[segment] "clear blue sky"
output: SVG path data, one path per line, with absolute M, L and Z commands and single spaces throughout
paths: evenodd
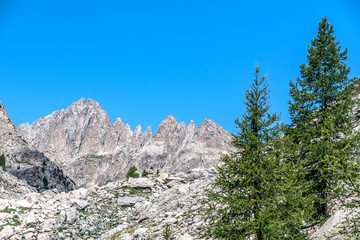
M 348 47 L 348 65 L 352 68 L 351 76 L 360 76 L 360 2 L 356 0 L 323 1 L 305 0 L 263 1 L 186 1 L 122 1 L 56 0 L 52 1 L 14 0 L 0 0 L 0 98 L 15 123 L 32 122 L 59 109 L 65 108 L 82 97 L 94 99 L 107 111 L 112 122 L 119 116 L 134 129 L 140 123 L 144 129 L 150 124 L 154 130 L 169 113 L 188 124 L 193 119 L 198 126 L 205 118 L 214 120 L 230 132 L 234 130 L 233 119 L 243 114 L 244 91 L 252 81 L 255 63 L 259 61 L 261 73 L 268 73 L 273 111 L 281 112 L 284 121 L 288 121 L 288 83 L 299 75 L 299 65 L 306 60 L 307 46 L 316 35 L 318 24 L 324 15 L 335 28 L 335 34 L 342 47 Z

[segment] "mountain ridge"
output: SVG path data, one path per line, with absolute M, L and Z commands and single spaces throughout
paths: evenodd
M 210 167 L 218 163 L 219 158 L 230 150 L 231 135 L 224 129 L 213 121 L 206 119 L 197 127 L 193 120 L 187 125 L 183 122 L 178 122 L 173 115 L 169 114 L 159 125 L 157 129 L 153 135 L 150 125 L 143 133 L 140 124 L 132 131 L 130 126 L 118 118 L 112 124 L 106 111 L 95 100 L 82 98 L 76 102 L 72 103 L 68 108 L 55 111 L 49 115 L 38 119 L 31 125 L 27 123 L 17 126 L 18 131 L 38 150 L 42 152 L 50 159 L 62 165 L 66 173 L 80 186 L 88 186 L 92 184 L 102 185 L 122 178 L 130 166 L 135 166 L 141 171 L 147 168 L 153 167 L 162 171 L 184 171 L 199 166 Z M 92 176 L 92 181 L 87 175 Z

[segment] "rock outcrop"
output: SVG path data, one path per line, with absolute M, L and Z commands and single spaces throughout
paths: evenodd
M 55 163 L 51 161 L 43 154 L 30 145 L 21 134 L 19 134 L 14 124 L 10 119 L 5 108 L 0 101 L 0 155 L 4 155 L 5 159 L 5 167 L 7 172 L 18 178 L 26 181 L 29 185 L 34 187 L 39 191 L 46 191 L 44 190 L 55 188 L 59 191 L 68 191 L 74 189 L 75 186 L 73 181 L 71 181 Z M 4 177 L 5 176 L 2 171 L 0 177 Z
M 94 186 L 88 189 L 82 188 L 66 193 L 59 193 L 50 190 L 40 193 L 28 193 L 21 199 L 0 199 L 0 239 L 107 239 L 111 240 L 120 239 L 126 240 L 145 239 L 161 239 L 167 227 L 170 239 L 199 239 L 204 226 L 204 219 L 203 214 L 200 210 L 204 196 L 204 190 L 215 174 L 214 169 L 194 169 L 187 172 L 161 178 L 151 175 L 145 178 L 134 180 L 113 182 L 101 187 Z M 148 184 L 146 188 L 143 188 L 144 181 Z
M 82 187 L 90 186 L 94 184 L 101 185 L 123 178 L 130 166 L 136 166 L 140 171 L 152 167 L 161 171 L 166 171 L 170 172 L 183 171 L 198 167 L 210 167 L 217 163 L 220 157 L 230 150 L 231 135 L 212 120 L 204 120 L 198 129 L 192 120 L 188 126 L 183 122 L 179 123 L 171 114 L 161 122 L 154 136 L 149 126 L 143 134 L 140 124 L 132 133 L 129 125 L 124 124 L 119 117 L 112 125 L 107 114 L 96 101 L 82 98 L 66 109 L 57 111 L 48 116 L 41 118 L 30 125 L 28 123 L 20 125 L 18 129 L 35 148 L 45 154 L 48 158 L 61 164 L 66 174 L 76 182 L 77 186 Z

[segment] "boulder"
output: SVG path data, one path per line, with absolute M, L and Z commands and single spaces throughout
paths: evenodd
M 24 199 L 23 200 L 19 200 L 14 203 L 13 205 L 17 207 L 30 208 L 34 205 L 33 204 Z
M 73 224 L 76 220 L 77 216 L 77 212 L 75 208 L 70 208 L 65 210 L 66 217 L 66 221 L 71 224 Z
M 143 177 L 141 178 L 129 178 L 128 181 L 128 185 L 131 187 L 138 189 L 151 189 L 153 185 L 153 184 L 150 179 Z
M 170 176 L 164 179 L 164 183 L 166 184 L 172 181 L 177 181 L 183 183 L 187 182 L 186 181 L 184 178 L 172 176 L 170 178 Z
M 183 235 L 178 238 L 178 240 L 193 240 L 193 238 L 187 233 Z
M 134 236 L 137 237 L 141 237 L 142 236 L 147 232 L 148 228 L 139 228 L 134 231 Z
M 73 203 L 73 207 L 74 205 L 78 208 L 76 209 L 83 210 L 89 206 L 91 204 L 84 200 L 75 200 Z
M 27 216 L 25 219 L 25 223 L 26 225 L 35 224 L 37 220 L 36 221 L 36 217 L 34 211 L 31 211 Z
M 1 231 L 0 232 L 0 239 L 8 239 L 13 236 L 15 232 L 14 231 L 14 227 L 12 226 L 5 226 L 3 230 Z
M 351 214 L 350 210 L 339 210 L 326 221 L 311 237 L 311 239 L 317 240 L 330 239 L 343 239 L 343 237 L 339 234 L 342 229 L 343 222 L 347 220 L 345 219 Z
M 163 180 L 170 177 L 170 173 L 161 173 L 158 178 L 163 179 Z
M 37 240 L 51 240 L 50 236 L 46 233 L 39 233 L 37 237 Z
M 134 197 L 119 197 L 117 201 L 118 205 L 122 207 L 129 207 L 133 206 L 138 202 L 140 202 L 146 200 L 145 198 L 136 196 L 132 196 Z

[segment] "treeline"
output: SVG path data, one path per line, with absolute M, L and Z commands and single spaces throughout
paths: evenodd
M 354 98 L 355 80 L 348 77 L 350 69 L 346 64 L 348 49 L 342 50 L 334 35 L 334 30 L 325 17 L 319 24 L 317 35 L 308 47 L 307 63 L 300 65 L 300 76 L 294 81 L 290 81 L 290 91 L 289 112 L 292 122 L 288 125 L 280 123 L 279 115 L 270 113 L 269 92 L 265 74 L 261 77 L 259 67 L 256 65 L 254 81 L 246 93 L 245 110 L 241 119 L 235 119 L 237 133 L 233 135 L 232 145 L 237 149 L 220 159 L 223 164 L 217 167 L 218 175 L 208 192 L 207 219 L 208 227 L 205 235 L 220 239 L 309 239 L 309 229 L 322 224 L 328 219 L 335 204 L 350 208 L 358 207 L 358 200 L 360 196 L 359 178 L 360 166 L 358 157 L 359 133 L 354 130 L 355 116 L 353 112 L 358 106 L 358 99 Z M 357 230 L 358 221 L 354 220 L 341 234 L 358 239 L 360 234 Z

